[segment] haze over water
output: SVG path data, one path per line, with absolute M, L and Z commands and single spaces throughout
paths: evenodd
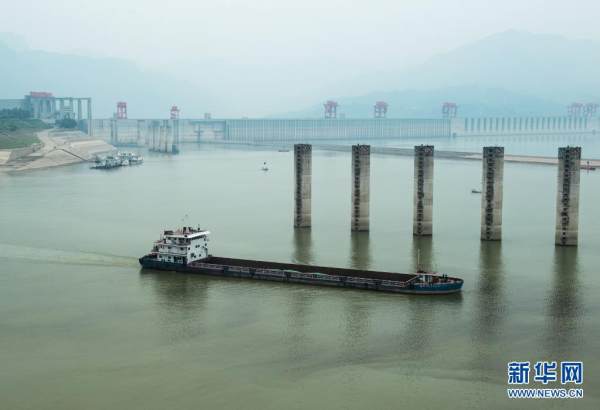
M 0 177 L 0 392 L 5 408 L 97 409 L 112 408 L 147 409 L 221 408 L 267 409 L 298 408 L 356 409 L 409 408 L 563 408 L 564 400 L 512 401 L 506 399 L 506 365 L 511 360 L 584 360 L 584 399 L 568 403 L 573 408 L 600 408 L 600 332 L 599 303 L 600 221 L 598 214 L 600 171 L 581 173 L 580 244 L 577 248 L 554 247 L 556 167 L 505 163 L 503 242 L 483 244 L 479 239 L 481 197 L 469 191 L 481 185 L 481 163 L 435 159 L 434 234 L 430 240 L 412 237 L 413 158 L 371 155 L 371 232 L 350 234 L 350 154 L 315 151 L 313 155 L 313 229 L 293 231 L 293 154 L 263 149 L 185 144 L 179 157 L 147 153 L 144 165 L 107 171 L 90 170 L 84 165 Z M 161 272 L 142 272 L 136 259 L 146 253 L 164 228 L 178 226 L 186 214 L 186 223 L 212 230 L 211 252 L 215 255 L 408 272 L 415 270 L 418 249 L 423 265 L 466 279 L 462 294 L 439 297 L 409 296 L 217 278 Z M 600 158 L 596 140 L 540 141 L 540 145 L 583 145 L 583 157 Z M 433 141 L 437 150 L 462 144 L 476 150 L 490 139 Z M 507 142 L 507 153 L 555 155 L 556 147 L 520 151 Z M 271 171 L 259 171 L 264 160 Z

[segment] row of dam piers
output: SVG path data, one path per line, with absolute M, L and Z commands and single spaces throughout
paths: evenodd
M 558 165 L 555 232 L 555 244 L 560 246 L 577 245 L 578 239 L 579 201 L 580 187 L 581 147 L 559 147 L 558 154 Z M 481 198 L 481 241 L 500 241 L 502 237 L 502 216 L 504 173 L 504 148 L 496 146 L 483 147 L 482 159 Z M 414 146 L 413 236 L 433 236 L 434 162 L 434 146 L 430 145 Z M 351 231 L 369 231 L 370 179 L 371 147 L 367 145 L 353 145 L 351 149 L 352 160 L 351 165 Z M 312 156 L 313 147 L 309 144 L 294 144 L 294 215 L 293 219 L 295 228 L 310 228 L 312 224 L 311 214 Z

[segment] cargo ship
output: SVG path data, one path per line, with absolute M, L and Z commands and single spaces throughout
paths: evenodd
M 413 274 L 317 266 L 311 265 L 220 257 L 209 254 L 208 245 L 210 231 L 186 226 L 176 230 L 165 230 L 159 240 L 155 241 L 151 252 L 138 259 L 144 269 L 151 269 L 229 277 L 313 285 L 330 286 L 388 292 L 415 294 L 446 294 L 460 292 L 464 280 L 435 272 L 427 272 L 419 269 Z

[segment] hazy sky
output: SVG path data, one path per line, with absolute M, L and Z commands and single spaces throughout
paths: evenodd
M 132 60 L 144 67 L 152 67 L 187 77 L 200 84 L 212 83 L 216 89 L 227 84 L 244 86 L 248 89 L 237 97 L 243 105 L 252 102 L 251 95 L 269 87 L 285 87 L 285 98 L 308 103 L 323 93 L 325 85 L 366 74 L 373 68 L 387 71 L 417 63 L 436 53 L 443 52 L 491 34 L 510 29 L 524 30 L 600 40 L 600 1 L 508 0 L 497 1 L 474 0 L 371 0 L 367 1 L 331 0 L 288 1 L 284 0 L 162 0 L 99 0 L 95 1 L 45 0 L 0 0 L 0 31 L 20 34 L 32 48 L 97 56 L 110 56 Z M 305 80 L 302 86 L 292 84 L 301 78 Z M 254 111 L 273 110 L 265 105 Z

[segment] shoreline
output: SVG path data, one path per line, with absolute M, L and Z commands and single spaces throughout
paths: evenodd
M 40 142 L 39 146 L 26 148 L 22 155 L 11 158 L 13 149 L 11 150 L 5 162 L 0 164 L 0 173 L 9 173 L 50 168 L 68 165 L 90 161 L 95 155 L 113 151 L 117 151 L 115 147 L 100 139 L 89 137 L 85 134 L 79 131 L 49 130 L 43 130 L 36 134 Z

